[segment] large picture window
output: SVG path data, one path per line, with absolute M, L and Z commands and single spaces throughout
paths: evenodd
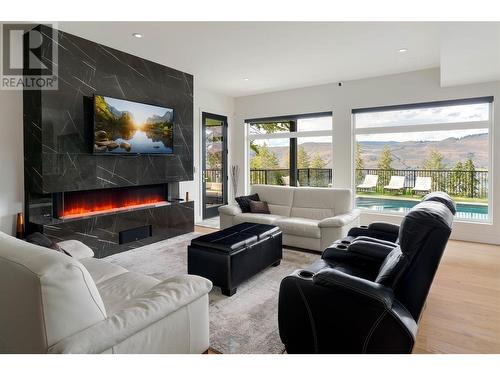
M 272 118 L 247 120 L 249 163 L 248 168 L 250 184 L 262 184 L 325 187 L 332 186 L 332 113 L 322 113 L 318 114 L 295 116 L 286 116 L 282 118 Z
M 491 147 L 489 133 L 491 126 L 491 109 L 492 97 L 461 100 L 353 110 L 353 117 L 355 140 L 355 166 L 356 206 L 363 209 L 393 213 L 405 213 L 419 201 L 422 195 L 432 191 L 445 191 L 457 202 L 457 219 L 477 221 L 489 221 L 490 186 L 491 182 L 490 169 L 490 153 Z

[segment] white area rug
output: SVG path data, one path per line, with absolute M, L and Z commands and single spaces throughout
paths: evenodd
M 298 268 L 306 266 L 318 259 L 318 255 L 292 250 L 284 249 L 283 253 L 284 257 L 279 267 L 270 267 L 239 286 L 236 294 L 230 297 L 222 295 L 219 288 L 214 287 L 210 294 L 210 347 L 222 353 L 237 353 L 241 354 L 262 353 L 278 354 L 284 352 L 284 346 L 279 338 L 278 323 L 278 295 L 280 283 L 283 278 Z M 119 265 L 131 271 L 149 275 L 164 280 L 175 275 L 187 273 L 187 247 L 191 240 L 201 235 L 197 233 L 191 233 L 107 257 L 105 260 Z

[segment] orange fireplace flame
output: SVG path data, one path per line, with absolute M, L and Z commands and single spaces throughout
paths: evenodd
M 161 203 L 166 203 L 164 197 L 157 195 L 159 196 L 151 196 L 131 198 L 124 200 L 107 198 L 105 201 L 94 202 L 88 201 L 76 200 L 65 204 L 65 206 L 61 216 L 63 218 L 69 218 L 115 211 L 125 210 L 133 208 L 138 208 L 151 205 L 155 205 Z

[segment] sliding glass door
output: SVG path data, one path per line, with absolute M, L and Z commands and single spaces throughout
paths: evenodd
M 203 219 L 214 217 L 218 215 L 218 207 L 227 203 L 227 117 L 219 115 L 202 112 L 202 153 L 203 157 L 202 164 L 202 189 Z

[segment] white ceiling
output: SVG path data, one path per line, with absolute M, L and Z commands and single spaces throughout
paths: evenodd
M 478 23 L 449 23 L 441 27 L 441 57 L 440 61 L 441 69 L 441 86 L 461 85 L 465 84 L 500 80 L 500 22 Z
M 413 22 L 175 22 L 62 22 L 57 25 L 62 30 L 192 74 L 196 77 L 197 84 L 208 89 L 235 97 L 305 86 L 405 72 L 440 66 L 441 52 L 441 36 L 444 23 Z M 134 38 L 131 34 L 136 32 L 145 35 L 140 39 Z M 408 48 L 408 53 L 398 53 L 399 48 Z

